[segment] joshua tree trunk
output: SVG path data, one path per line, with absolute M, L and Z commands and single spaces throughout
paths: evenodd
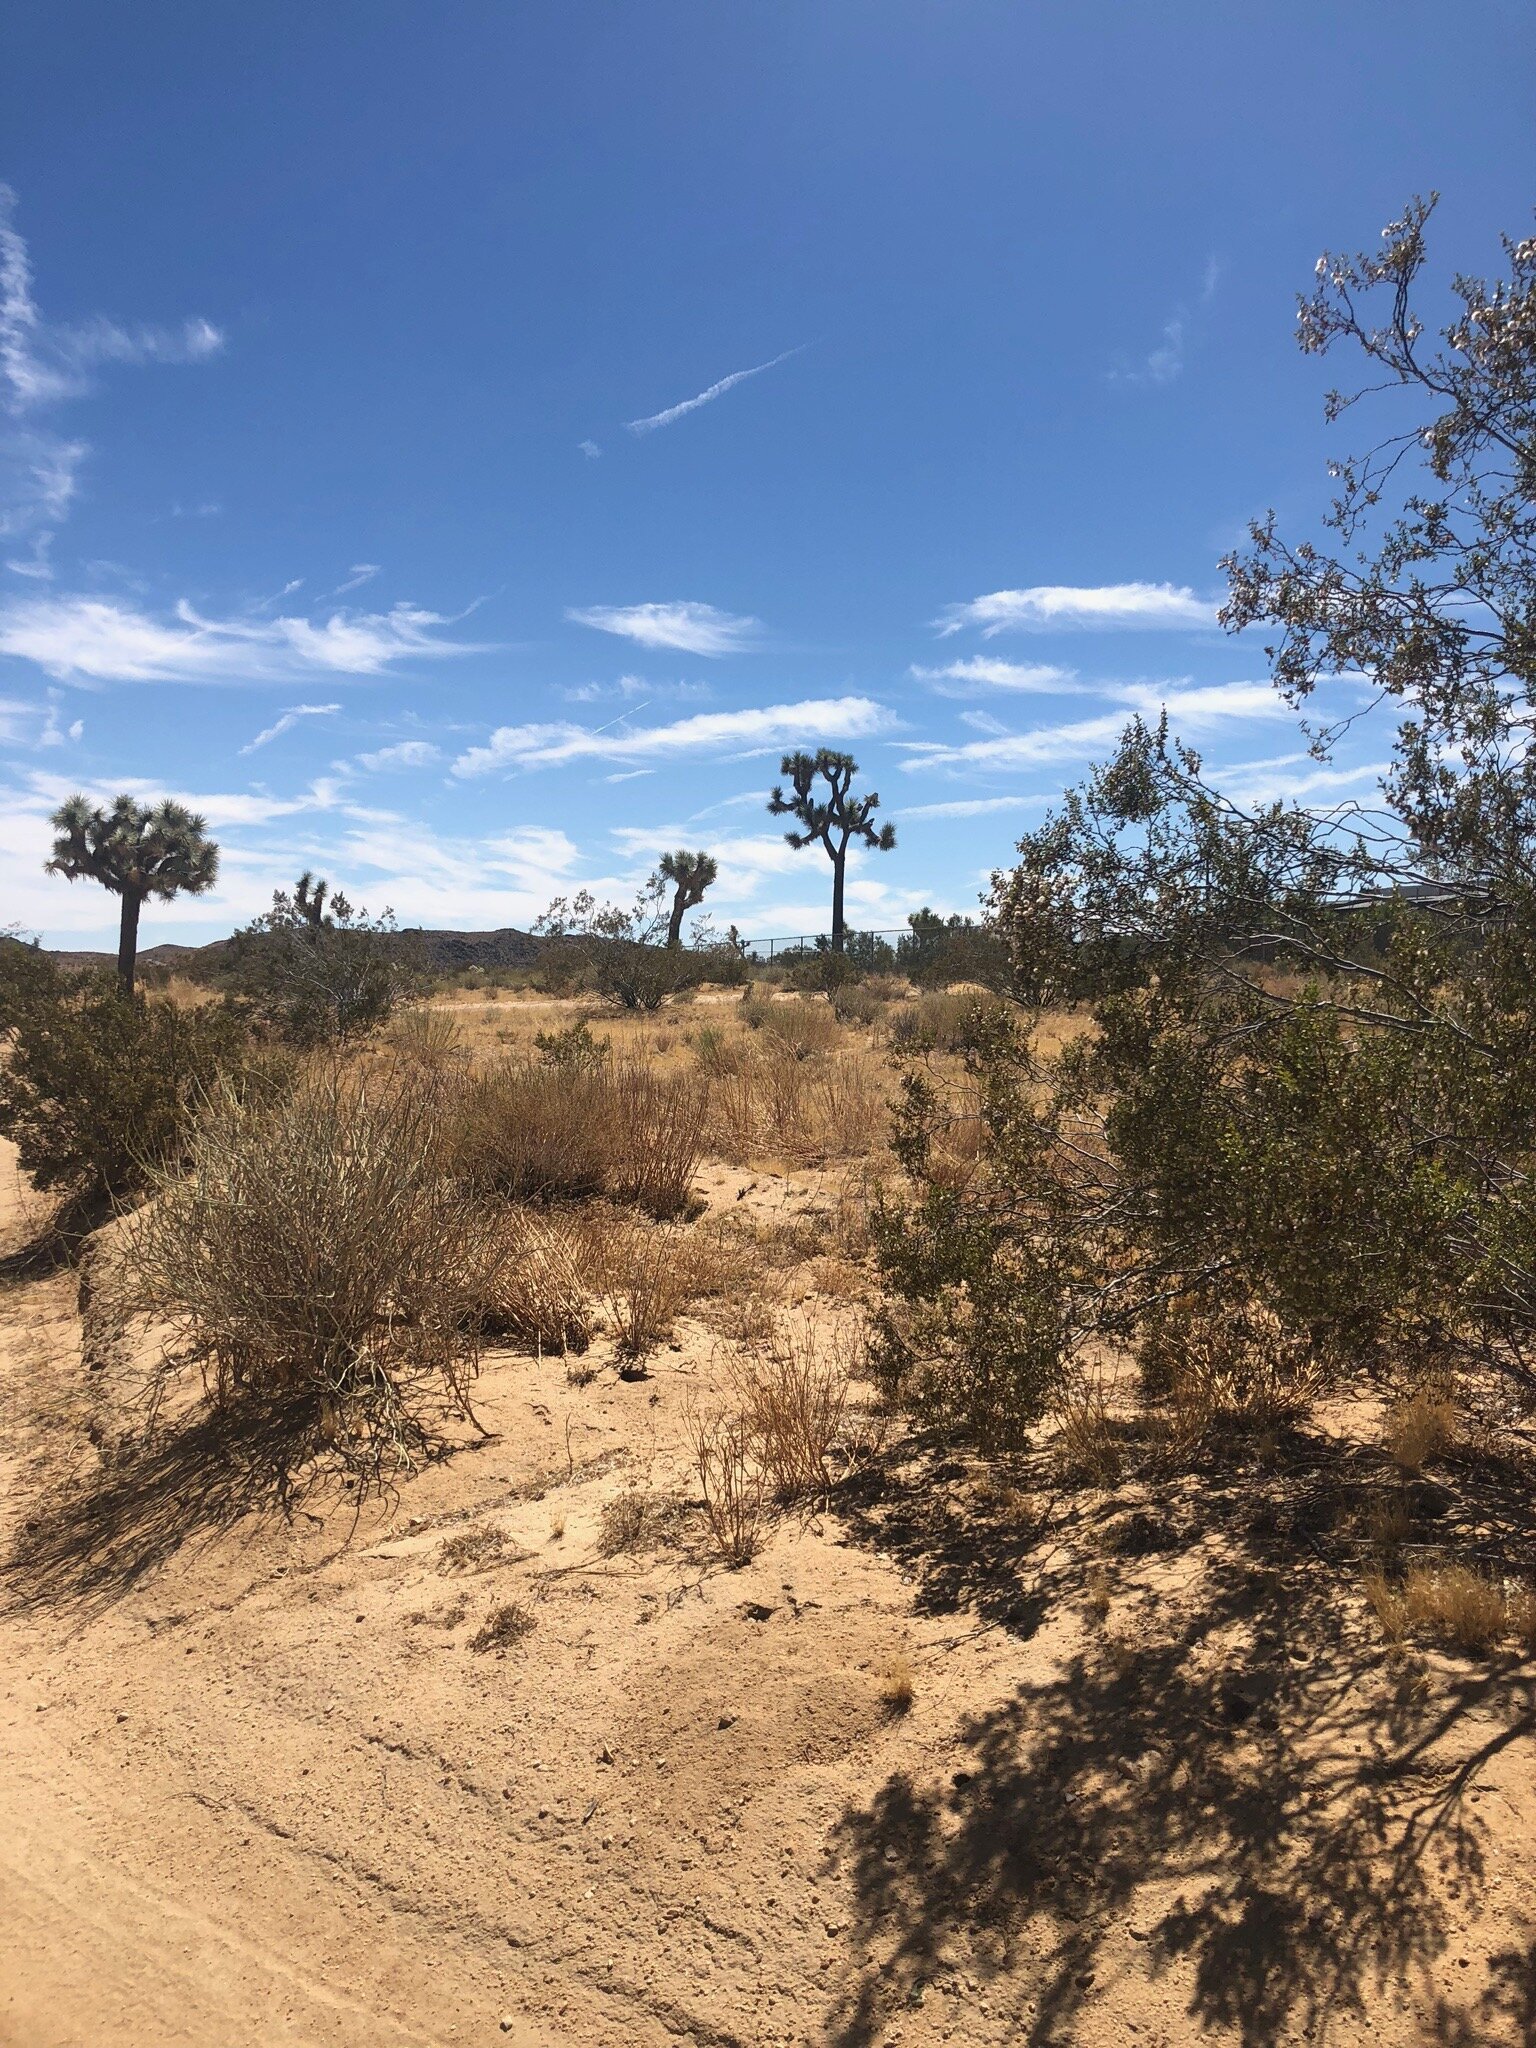
M 130 996 L 134 994 L 138 929 L 142 898 L 140 894 L 132 890 L 123 891 L 117 967 L 122 992 Z
M 829 846 L 834 866 L 831 945 L 833 950 L 840 953 L 844 950 L 844 890 L 846 855 L 846 842 L 842 848 L 834 850 Z
M 686 908 L 683 889 L 679 887 L 675 894 L 670 914 L 666 943 L 667 950 L 676 950 L 680 947 L 682 923 Z

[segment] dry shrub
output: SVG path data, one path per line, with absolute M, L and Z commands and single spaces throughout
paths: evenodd
M 1387 1553 L 1395 1552 L 1411 1535 L 1414 1523 L 1411 1507 L 1400 1495 L 1383 1495 L 1372 1500 L 1367 1507 L 1365 1522 L 1367 1535 L 1374 1548 Z
M 638 1362 L 670 1335 L 676 1317 L 692 1297 L 695 1285 L 695 1257 L 692 1235 L 685 1225 L 650 1223 L 628 1212 L 608 1208 L 593 1217 L 589 1227 L 593 1281 L 612 1320 L 621 1357 Z
M 751 1047 L 738 1070 L 717 1080 L 712 1088 L 709 1117 L 710 1150 L 734 1165 L 769 1159 L 805 1162 L 832 1157 L 856 1158 L 869 1152 L 882 1138 L 886 1101 L 866 1059 L 853 1055 L 801 1062 L 781 1046 Z
M 1116 1485 L 1122 1476 L 1123 1462 L 1121 1443 L 1101 1380 L 1082 1385 L 1055 1410 L 1056 1432 L 1052 1443 L 1057 1469 L 1064 1482 L 1106 1488 Z
M 463 1052 L 462 1037 L 455 1019 L 448 1012 L 427 1004 L 414 1004 L 397 1014 L 390 1024 L 387 1035 L 388 1044 L 397 1054 L 437 1067 L 447 1066 Z
M 544 1063 L 514 1058 L 502 1061 L 466 1083 L 459 1098 L 456 1153 L 459 1170 L 480 1190 L 533 1202 L 577 1201 L 602 1195 L 635 1202 L 657 1217 L 674 1216 L 686 1207 L 702 1153 L 707 1094 L 696 1078 L 664 1075 L 639 1064 Z
M 701 1072 L 708 1078 L 713 1080 L 740 1073 L 746 1061 L 748 1051 L 741 1041 L 714 1025 L 704 1025 L 694 1034 L 693 1051 Z
M 586 1351 L 593 1332 L 593 1311 L 588 1287 L 586 1234 L 578 1222 L 569 1215 L 511 1207 L 500 1220 L 507 1249 L 481 1317 L 486 1335 L 506 1335 L 536 1350 L 580 1354 Z
M 1226 1427 L 1258 1432 L 1294 1426 L 1308 1414 L 1323 1384 L 1320 1370 L 1303 1342 L 1286 1334 L 1275 1318 L 1258 1305 L 1218 1301 L 1190 1303 L 1165 1319 L 1142 1348 L 1143 1385 L 1167 1387 L 1172 1434 L 1181 1441 L 1194 1443 L 1213 1429 Z
M 514 1057 L 498 1062 L 468 1081 L 459 1096 L 454 1145 L 458 1170 L 478 1189 L 520 1200 L 540 1202 L 575 1201 L 605 1192 L 612 1164 L 613 1128 L 609 1111 L 611 1092 L 606 1074 L 576 1067 L 551 1067 Z
M 470 1640 L 468 1647 L 474 1652 L 483 1653 L 494 1650 L 501 1654 L 510 1646 L 526 1637 L 535 1628 L 535 1618 L 528 1609 L 516 1602 L 499 1604 L 491 1610 L 482 1626 Z
M 1002 999 L 979 989 L 971 991 L 932 992 L 891 1011 L 887 1030 L 891 1045 L 898 1050 L 931 1049 L 950 1053 L 961 1050 L 973 1036 L 979 1022 L 1007 1010 Z
M 1410 1635 L 1427 1635 L 1468 1654 L 1491 1649 L 1513 1632 L 1530 1637 L 1532 1595 L 1523 1588 L 1511 1599 L 1499 1583 L 1464 1564 L 1438 1564 L 1412 1567 L 1396 1585 L 1379 1571 L 1366 1575 L 1365 1594 L 1389 1639 L 1397 1642 Z
M 805 1102 L 805 1141 L 810 1154 L 823 1157 L 856 1157 L 866 1154 L 883 1140 L 886 1121 L 886 1099 L 865 1065 L 855 1057 L 827 1061 L 811 1074 Z
M 613 1077 L 613 1111 L 617 1153 L 610 1179 L 610 1192 L 619 1200 L 632 1201 L 660 1220 L 682 1214 L 690 1203 L 693 1185 L 703 1153 L 708 1101 L 707 1089 L 692 1077 L 661 1074 L 649 1066 L 629 1064 L 618 1068 Z
M 715 1413 L 691 1414 L 687 1421 L 705 1509 L 713 1539 L 727 1565 L 735 1569 L 751 1561 L 762 1544 L 766 1480 L 755 1456 L 752 1437 L 742 1418 Z
M 502 1560 L 509 1545 L 505 1529 L 493 1523 L 472 1524 L 450 1536 L 438 1547 L 437 1562 L 439 1571 L 451 1573 L 485 1569 Z
M 1420 1391 L 1397 1404 L 1389 1415 L 1384 1435 L 1385 1445 L 1395 1464 L 1405 1473 L 1417 1475 L 1430 1460 L 1441 1455 L 1455 1443 L 1457 1430 L 1457 1410 L 1449 1400 Z
M 846 1026 L 868 1029 L 884 1016 L 892 998 L 890 988 L 877 983 L 850 982 L 831 990 L 829 999 L 833 1013 L 839 1022 Z
M 601 1555 L 632 1554 L 667 1541 L 676 1533 L 687 1512 L 686 1504 L 675 1495 L 656 1493 L 646 1486 L 634 1485 L 629 1487 L 604 1505 L 600 1515 L 597 1547 Z
M 887 1715 L 894 1719 L 903 1717 L 910 1711 L 915 1701 L 916 1677 L 910 1658 L 905 1655 L 899 1655 L 891 1660 L 882 1674 L 879 1695 L 880 1702 Z
M 326 1061 L 290 1096 L 262 1102 L 226 1091 L 209 1102 L 191 1134 L 184 1174 L 158 1178 L 157 1198 L 128 1222 L 124 1241 L 127 1306 L 169 1326 L 168 1362 L 197 1361 L 216 1399 L 244 1389 L 262 1398 L 319 1404 L 339 1444 L 372 1463 L 406 1461 L 426 1440 L 424 1403 L 468 1414 L 467 1388 L 478 1363 L 481 1310 L 494 1292 L 504 1254 L 503 1234 L 444 1172 L 444 1091 L 432 1074 L 411 1061 L 350 1073 Z
M 827 1460 L 841 1430 L 848 1398 L 847 1374 L 827 1357 L 823 1335 L 808 1318 L 797 1327 L 778 1330 L 762 1354 L 739 1361 L 733 1373 L 741 1418 L 755 1456 L 775 1496 L 784 1502 L 827 1495 L 833 1483 Z
M 825 1001 L 813 997 L 799 996 L 786 1001 L 767 1004 L 759 1025 L 765 1037 L 775 1042 L 799 1062 L 832 1051 L 842 1040 L 842 1029 L 832 1010 Z

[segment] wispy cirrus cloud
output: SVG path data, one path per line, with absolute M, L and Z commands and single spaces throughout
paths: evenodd
M 1144 387 L 1164 386 L 1174 381 L 1183 373 L 1188 345 L 1198 321 L 1186 303 L 1180 303 L 1164 323 L 1159 341 L 1139 362 L 1115 364 L 1108 374 L 1111 382 Z M 1219 280 L 1220 268 L 1215 256 L 1207 260 L 1195 312 L 1204 311 L 1213 301 Z
M 425 768 L 435 764 L 442 759 L 442 750 L 434 743 L 420 739 L 402 741 L 358 756 L 359 765 L 371 772 L 386 772 Z
M 1186 586 L 1133 581 L 1103 586 L 1038 586 L 993 592 L 949 607 L 934 624 L 941 637 L 948 637 L 968 627 L 978 628 L 986 639 L 1005 631 L 1047 628 L 1148 629 L 1209 627 L 1216 625 L 1216 606 Z
M 315 675 L 376 676 L 408 660 L 437 660 L 488 650 L 473 643 L 444 639 L 437 630 L 453 622 L 444 615 L 402 603 L 383 613 L 336 612 L 317 624 L 301 617 L 210 619 L 182 600 L 169 617 L 156 616 L 122 603 L 78 594 L 0 601 L 0 653 L 30 661 L 59 680 L 92 683 L 141 682 L 223 683 L 292 681 Z
M 210 321 L 196 317 L 172 327 L 124 325 L 100 316 L 72 326 L 45 321 L 34 296 L 29 250 L 16 225 L 16 193 L 0 183 L 0 415 L 0 539 L 31 538 L 32 553 L 8 558 L 5 566 L 24 576 L 43 581 L 52 573 L 41 535 L 64 520 L 76 491 L 79 471 L 89 452 L 88 444 L 28 423 L 28 417 L 58 403 L 86 395 L 94 386 L 94 372 L 103 365 L 201 362 L 220 352 L 225 337 Z
M 725 712 L 699 713 L 666 725 L 593 731 L 566 721 L 500 727 L 484 745 L 469 749 L 452 764 L 455 777 L 468 778 L 496 771 L 557 766 L 574 760 L 595 759 L 640 763 L 701 754 L 733 754 L 864 737 L 893 730 L 896 722 L 885 706 L 865 696 L 846 696 Z
M 765 362 L 727 375 L 694 396 L 652 415 L 626 422 L 627 430 L 636 435 L 644 435 L 665 427 L 713 402 L 740 384 L 773 368 L 802 352 L 804 345 L 785 351 Z
M 663 648 L 712 657 L 749 651 L 757 644 L 762 629 L 759 621 L 749 616 L 733 615 L 708 604 L 690 601 L 672 601 L 620 606 L 571 607 L 565 611 L 567 620 L 653 648 Z
M 902 806 L 898 814 L 901 820 L 933 818 L 965 818 L 1017 810 L 1048 803 L 1051 799 L 1043 795 L 1024 795 L 1020 794 Z
M 342 708 L 339 702 L 321 705 L 300 704 L 286 708 L 271 725 L 265 728 L 239 749 L 241 756 L 248 755 L 267 745 L 295 727 L 305 718 L 337 714 Z
M 663 699 L 677 701 L 708 699 L 713 693 L 710 685 L 704 682 L 682 681 L 656 683 L 632 674 L 624 674 L 611 683 L 593 681 L 566 689 L 561 693 L 568 703 L 632 702 L 643 697 L 648 703 Z
M 1166 710 L 1172 728 L 1179 733 L 1204 733 L 1238 721 L 1294 719 L 1295 715 L 1269 681 L 1238 681 L 1214 685 L 1125 684 L 1115 687 L 1116 708 L 1093 717 L 1018 733 L 999 733 L 958 745 L 929 742 L 902 742 L 908 757 L 901 765 L 908 770 L 931 768 L 1002 770 L 1086 758 L 1115 744 L 1132 713 L 1154 721 Z
M 381 571 L 381 565 L 366 563 L 353 564 L 344 580 L 327 595 L 333 598 L 346 594 L 379 575 Z
M 939 695 L 958 696 L 973 694 L 976 686 L 1033 694 L 1064 695 L 1090 693 L 1088 687 L 1079 683 L 1074 670 L 1051 664 L 1019 663 L 985 657 L 974 657 L 935 667 L 913 664 L 909 672 L 913 679 L 929 683 Z

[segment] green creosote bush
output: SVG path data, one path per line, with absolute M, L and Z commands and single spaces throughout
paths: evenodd
M 12 943 L 0 944 L 0 1030 L 6 1048 L 0 1066 L 0 1132 L 16 1142 L 20 1164 L 38 1188 L 80 1202 L 130 1200 L 159 1168 L 172 1168 L 182 1152 L 196 1104 L 219 1086 L 281 1085 L 286 1064 L 254 1050 L 242 1019 L 221 1003 L 184 1008 L 159 998 L 127 994 L 106 975 L 71 979 L 46 954 Z
M 1437 1377 L 1464 1358 L 1505 1372 L 1522 1404 L 1536 1401 L 1536 883 L 1536 755 L 1526 742 L 1536 706 L 1530 619 L 1536 615 L 1536 239 L 1506 243 L 1507 278 L 1454 280 L 1459 307 L 1436 345 L 1412 313 L 1430 207 L 1416 202 L 1364 258 L 1324 258 L 1299 331 L 1308 352 L 1353 343 L 1371 358 L 1371 373 L 1424 405 L 1419 432 L 1334 467 L 1340 493 L 1326 519 L 1338 547 L 1283 542 L 1267 519 L 1229 560 L 1225 625 L 1269 627 L 1276 688 L 1308 713 L 1321 757 L 1358 708 L 1360 679 L 1401 722 L 1381 741 L 1392 762 L 1370 806 L 1324 807 L 1224 793 L 1163 723 L 1130 722 L 1117 753 L 1019 845 L 1017 864 L 993 877 L 989 928 L 1008 953 L 1015 1017 L 978 1017 L 948 1065 L 919 1042 L 907 1052 L 896 1143 L 911 1189 L 877 1216 L 876 1243 L 888 1290 L 875 1352 L 888 1383 L 922 1405 L 1005 1441 L 1022 1433 L 1072 1362 L 1108 1343 L 1139 1350 L 1147 1392 L 1211 1428 L 1294 1421 L 1327 1378 L 1373 1361 L 1401 1376 Z M 941 1142 L 965 1092 L 982 1105 L 976 1166 L 957 1183 Z M 1049 1058 L 1032 1041 L 1044 1011 L 1075 1008 L 1090 1027 Z M 1373 293 L 1383 300 L 1381 326 L 1363 325 Z M 1425 472 L 1408 483 L 1407 448 Z

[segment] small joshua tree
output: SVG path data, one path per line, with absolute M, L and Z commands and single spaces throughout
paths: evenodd
M 675 887 L 665 942 L 668 951 L 676 951 L 681 944 L 683 918 L 688 910 L 697 906 L 718 875 L 718 864 L 711 854 L 680 849 L 663 855 L 658 865 L 659 876 Z
M 770 814 L 795 817 L 803 829 L 786 831 L 787 843 L 798 849 L 820 841 L 833 865 L 832 949 L 841 953 L 845 934 L 844 900 L 846 860 L 850 844 L 856 841 L 884 852 L 895 846 L 895 826 L 888 821 L 877 829 L 870 821 L 880 802 L 877 792 L 854 796 L 850 788 L 859 768 L 851 755 L 822 748 L 813 755 L 801 751 L 782 757 L 781 774 L 791 779 L 792 793 L 786 797 L 782 785 L 775 785 L 767 802 Z M 825 798 L 818 797 L 815 786 L 819 777 L 827 785 Z
M 272 909 L 233 937 L 233 981 L 259 1017 L 292 1044 L 307 1046 L 339 1041 L 371 1030 L 386 1021 L 411 985 L 414 960 L 389 910 L 374 919 L 306 869 L 291 892 L 275 891 Z
M 117 971 L 124 994 L 134 993 L 139 915 L 146 898 L 170 899 L 180 893 L 203 893 L 218 877 L 218 846 L 206 837 L 206 821 L 168 798 L 155 806 L 140 806 L 129 795 L 119 795 L 110 808 L 93 807 L 84 795 L 74 794 L 53 814 L 54 848 L 46 869 L 72 880 L 83 877 L 94 879 L 122 899 Z

